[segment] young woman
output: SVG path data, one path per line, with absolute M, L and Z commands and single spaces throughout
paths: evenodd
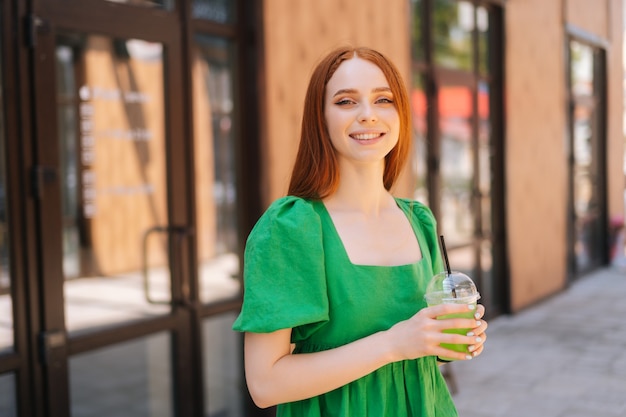
M 468 311 L 471 307 L 456 304 L 427 307 L 423 299 L 425 287 L 433 274 L 442 270 L 435 221 L 429 209 L 418 202 L 393 197 L 390 191 L 409 155 L 411 137 L 409 99 L 399 72 L 385 56 L 368 48 L 345 48 L 334 50 L 322 60 L 313 73 L 306 96 L 301 137 L 288 195 L 274 202 L 258 222 L 248 238 L 244 260 L 244 305 L 233 329 L 245 332 L 245 366 L 247 383 L 255 403 L 262 408 L 278 404 L 277 415 L 305 417 L 332 416 L 379 417 L 454 416 L 458 415 L 437 364 L 437 355 L 465 361 L 482 353 L 487 323 L 482 319 L 484 307 L 476 307 L 476 320 L 460 319 L 437 320 L 437 316 Z M 440 343 L 469 343 L 471 355 L 443 348 Z M 472 328 L 468 336 L 441 333 L 448 328 Z

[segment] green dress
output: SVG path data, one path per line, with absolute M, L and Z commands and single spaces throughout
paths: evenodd
M 332 349 L 389 328 L 398 322 L 407 319 L 426 306 L 423 297 L 425 288 L 433 272 L 442 270 L 434 218 L 427 207 L 417 202 L 396 198 L 397 205 L 405 212 L 413 227 L 422 251 L 422 259 L 416 263 L 398 266 L 369 266 L 352 264 L 323 202 L 288 196 L 275 201 L 257 223 L 247 241 L 244 259 L 244 301 L 241 312 L 233 326 L 235 331 L 264 333 L 292 327 L 292 342 L 296 345 L 294 354 Z M 367 417 L 455 417 L 457 413 L 444 379 L 439 370 L 435 357 L 430 357 L 394 362 L 344 386 L 319 396 L 277 406 L 277 417 Z

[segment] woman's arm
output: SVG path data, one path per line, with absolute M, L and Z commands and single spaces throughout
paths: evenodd
M 340 347 L 315 353 L 291 354 L 290 336 L 291 329 L 280 330 L 270 333 L 245 333 L 245 368 L 248 388 L 256 405 L 263 408 L 282 403 L 305 399 L 331 391 L 364 376 L 389 363 L 401 360 L 433 355 L 445 356 L 461 360 L 471 358 L 472 356 L 442 348 L 439 343 L 466 343 L 474 346 L 473 352 L 481 353 L 485 337 L 486 322 L 480 320 L 458 319 L 436 320 L 436 316 L 467 311 L 468 306 L 447 304 L 423 309 L 408 320 L 399 323 L 388 330 L 376 333 Z M 442 333 L 443 329 L 455 327 L 472 329 L 474 337 Z M 481 317 L 485 310 L 481 305 L 476 316 Z

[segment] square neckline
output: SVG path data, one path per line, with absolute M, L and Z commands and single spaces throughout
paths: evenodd
M 332 229 L 333 236 L 342 251 L 342 255 L 349 264 L 354 267 L 365 268 L 401 268 L 414 267 L 419 265 L 425 261 L 425 254 L 423 249 L 425 242 L 418 224 L 412 221 L 413 216 L 412 211 L 400 204 L 400 199 L 396 197 L 393 197 L 397 207 L 403 212 L 413 231 L 413 233 L 417 241 L 421 257 L 420 259 L 415 262 L 395 265 L 380 265 L 358 264 L 351 261 L 343 241 L 337 230 L 334 222 L 323 201 L 319 200 L 315 201 L 316 205 L 321 208 L 321 212 Z

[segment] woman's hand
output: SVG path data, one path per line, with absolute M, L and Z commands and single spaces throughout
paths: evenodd
M 422 309 L 410 318 L 395 325 L 388 331 L 397 360 L 410 359 L 427 356 L 436 356 L 459 360 L 467 360 L 477 356 L 482 353 L 486 336 L 487 322 L 482 320 L 485 310 L 482 305 L 442 304 Z M 470 353 L 458 352 L 442 347 L 441 343 L 454 344 L 467 344 Z M 460 314 L 474 312 L 473 318 L 453 318 L 437 319 L 437 317 L 446 316 L 452 314 Z M 442 333 L 446 329 L 469 329 L 466 334 Z
M 472 336 L 476 337 L 481 339 L 480 342 L 476 342 L 468 346 L 468 349 L 472 356 L 473 357 L 479 356 L 482 352 L 484 348 L 484 344 L 487 338 L 486 331 L 488 325 L 486 321 L 482 320 L 485 312 L 485 309 L 483 305 L 478 304 L 476 310 L 475 316 L 476 320 L 481 322 L 481 325 L 471 330 Z

